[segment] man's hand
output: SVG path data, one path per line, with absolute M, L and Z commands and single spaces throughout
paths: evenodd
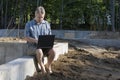
M 38 40 L 35 40 L 35 43 L 38 44 Z
M 30 37 L 25 37 L 25 40 L 31 43 L 36 43 L 37 45 L 38 42 L 39 41 L 35 39 Z

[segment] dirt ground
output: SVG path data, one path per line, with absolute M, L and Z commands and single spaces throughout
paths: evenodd
M 60 56 L 59 59 L 52 64 L 53 74 L 49 75 L 42 76 L 41 74 L 36 75 L 31 77 L 29 76 L 27 76 L 25 80 L 120 80 L 120 57 L 119 55 L 120 53 L 116 51 L 112 52 L 108 51 L 108 52 L 101 53 L 96 55 L 97 54 L 93 54 L 82 50 L 76 50 L 72 47 L 69 47 L 69 52 L 67 54 L 63 55 Z
M 70 46 L 69 48 L 69 52 L 67 54 L 63 55 L 60 56 L 59 59 L 52 64 L 53 74 L 49 75 L 42 76 L 39 72 L 38 75 L 30 76 L 26 76 L 26 79 L 24 80 L 120 80 L 120 49 L 110 48 L 106 48 L 107 52 L 103 52 L 98 54 L 90 53 L 86 51 L 82 50 L 77 50 Z M 24 41 L 24 40 L 16 38 L 0 38 L 0 41 L 4 42 L 9 41 Z M 71 43 L 70 41 L 67 42 Z M 61 40 L 60 41 L 61 43 Z
M 0 42 L 19 42 L 24 41 L 25 43 L 25 40 L 20 38 L 12 37 L 0 37 Z

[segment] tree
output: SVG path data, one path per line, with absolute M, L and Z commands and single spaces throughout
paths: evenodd
M 115 13 L 115 18 L 113 15 L 111 21 L 116 23 L 109 27 L 111 27 L 112 31 L 117 30 L 119 30 L 119 25 L 117 24 L 119 24 L 118 20 L 120 20 L 119 13 L 120 15 L 120 1 L 118 0 L 113 4 L 113 0 L 33 0 L 1 0 L 0 3 L 0 28 L 24 28 L 26 22 L 34 18 L 34 12 L 37 6 L 41 5 L 45 7 L 46 11 L 46 15 L 45 19 L 46 19 L 51 23 L 52 27 L 52 29 L 63 29 L 88 30 L 107 30 L 107 16 L 105 15 L 111 15 Z M 118 3 L 119 5 L 117 5 Z M 114 25 L 116 26 L 113 26 Z

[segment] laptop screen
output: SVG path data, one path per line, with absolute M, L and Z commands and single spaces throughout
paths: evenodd
M 37 49 L 42 48 L 52 48 L 54 44 L 54 41 L 55 35 L 40 35 L 38 39 L 38 42 Z

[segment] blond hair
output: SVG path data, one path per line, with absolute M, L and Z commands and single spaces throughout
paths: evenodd
M 44 7 L 40 6 L 38 7 L 37 7 L 35 11 L 35 15 L 40 13 L 41 14 L 45 14 L 45 10 Z

